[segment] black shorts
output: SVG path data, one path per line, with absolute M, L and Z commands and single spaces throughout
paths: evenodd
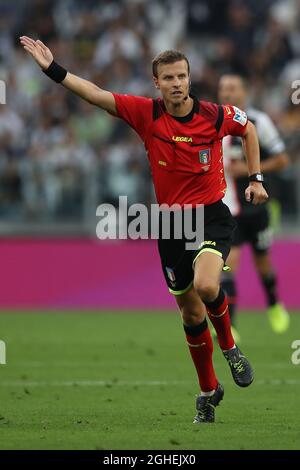
M 263 206 L 256 214 L 247 214 L 234 217 L 237 224 L 237 229 L 234 235 L 233 246 L 240 246 L 246 243 L 250 243 L 254 251 L 259 254 L 263 254 L 267 253 L 271 246 L 272 242 L 272 229 L 270 226 L 270 218 L 268 210 L 266 206 Z
M 194 276 L 193 264 L 200 253 L 207 252 L 211 252 L 221 257 L 225 263 L 230 250 L 236 225 L 228 207 L 220 200 L 210 205 L 204 207 L 204 241 L 195 250 L 186 249 L 186 244 L 189 240 L 184 237 L 177 239 L 173 238 L 167 239 L 158 238 L 158 246 L 163 272 L 170 292 L 175 295 L 179 295 L 189 290 L 193 282 Z

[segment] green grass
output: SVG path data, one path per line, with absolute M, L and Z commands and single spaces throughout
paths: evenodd
M 7 365 L 0 365 L 0 449 L 300 449 L 300 367 L 291 363 L 291 341 L 300 338 L 300 315 L 293 314 L 289 333 L 280 336 L 272 333 L 264 315 L 251 313 L 239 315 L 239 323 L 242 340 L 241 348 L 251 360 L 255 370 L 255 382 L 248 389 L 240 389 L 232 381 L 229 370 L 217 346 L 214 355 L 219 380 L 225 385 L 225 398 L 216 411 L 216 424 L 192 426 L 197 388 L 197 380 L 184 338 L 180 318 L 175 314 L 141 313 L 111 313 L 93 314 L 13 313 L 0 315 L 0 338 L 7 343 Z

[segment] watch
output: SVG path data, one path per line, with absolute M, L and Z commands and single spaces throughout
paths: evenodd
M 258 182 L 262 183 L 264 180 L 263 174 L 261 173 L 255 173 L 249 176 L 249 182 Z

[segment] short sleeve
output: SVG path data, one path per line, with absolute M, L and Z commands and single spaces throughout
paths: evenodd
M 146 136 L 148 126 L 152 122 L 152 118 L 153 100 L 149 98 L 138 96 L 122 94 L 113 93 L 115 100 L 117 112 L 117 116 L 127 122 L 138 134 L 144 141 Z
M 256 123 L 257 127 L 257 132 L 260 144 L 269 155 L 275 155 L 281 153 L 285 151 L 285 145 L 278 132 L 273 122 L 267 114 L 261 113 Z
M 223 120 L 219 131 L 219 135 L 221 138 L 227 135 L 238 136 L 243 136 L 245 133 L 248 121 L 247 114 L 242 110 L 235 106 L 229 105 L 222 105 L 223 113 Z

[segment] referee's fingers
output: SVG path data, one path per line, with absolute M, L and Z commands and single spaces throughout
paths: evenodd
M 35 41 L 31 38 L 27 36 L 21 36 L 20 39 L 22 41 L 29 43 L 33 45 L 35 44 Z
M 247 187 L 247 189 L 245 191 L 245 197 L 247 202 L 252 202 L 254 198 L 255 193 L 251 187 Z
M 38 40 L 35 42 L 38 44 L 45 50 L 47 49 L 47 47 L 42 41 Z
M 24 49 L 28 52 L 32 54 L 34 53 L 34 47 L 30 45 L 26 45 L 28 44 L 24 45 L 23 44 Z

